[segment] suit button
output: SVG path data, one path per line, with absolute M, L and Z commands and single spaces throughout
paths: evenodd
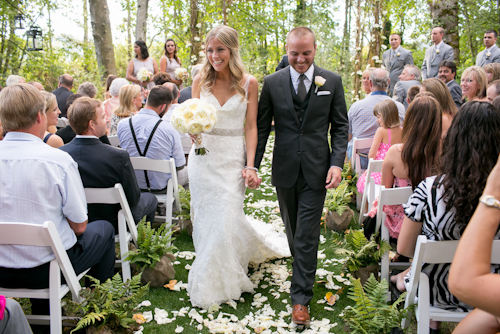
M 303 135 L 303 131 L 302 132 L 301 130 L 300 135 Z
M 299 120 L 301 123 L 303 119 L 301 118 Z
M 302 152 L 298 151 L 298 155 L 302 154 L 300 153 Z

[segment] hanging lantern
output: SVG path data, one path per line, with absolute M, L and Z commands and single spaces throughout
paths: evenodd
M 43 36 L 42 31 L 39 27 L 35 26 L 31 26 L 29 30 L 26 32 L 27 38 L 27 50 L 30 51 L 38 51 L 43 50 Z
M 17 14 L 14 19 L 15 25 L 15 29 L 25 29 L 24 24 L 24 18 L 22 14 Z

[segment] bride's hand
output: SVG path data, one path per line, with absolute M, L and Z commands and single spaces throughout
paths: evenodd
M 194 144 L 196 140 L 196 135 L 189 134 L 191 140 L 191 144 Z
M 251 169 L 246 169 L 242 171 L 242 174 L 245 178 L 245 185 L 251 189 L 255 189 L 259 187 L 262 180 L 258 177 L 256 171 Z

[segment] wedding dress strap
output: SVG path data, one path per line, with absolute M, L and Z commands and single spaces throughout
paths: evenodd
M 248 77 L 246 81 L 244 86 L 245 94 L 245 99 L 248 99 L 248 91 L 250 79 L 251 78 L 249 74 Z
M 209 135 L 228 136 L 244 136 L 244 129 L 228 129 L 214 128 L 210 133 L 206 133 Z

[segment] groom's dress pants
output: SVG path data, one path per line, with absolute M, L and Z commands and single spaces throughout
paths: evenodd
M 326 193 L 326 189 L 313 189 L 307 184 L 301 169 L 300 169 L 297 181 L 293 187 L 289 188 L 276 187 L 280 207 L 281 215 L 285 225 L 289 245 L 293 259 L 293 271 L 291 288 L 290 292 L 293 306 L 294 304 L 308 305 L 313 297 L 313 288 L 317 265 L 317 255 L 320 233 L 320 225 L 322 212 Z

